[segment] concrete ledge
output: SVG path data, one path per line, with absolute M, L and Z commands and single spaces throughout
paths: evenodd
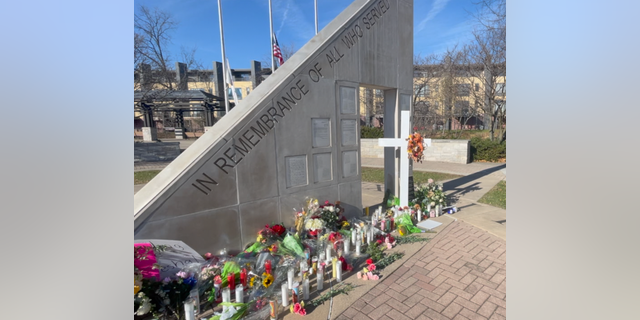
M 134 142 L 134 162 L 145 162 L 172 161 L 180 155 L 180 142 Z
M 470 140 L 465 140 L 433 139 L 431 147 L 425 148 L 424 161 L 434 161 L 465 164 L 470 163 Z M 384 148 L 379 146 L 378 145 L 378 139 L 361 139 L 361 154 L 363 158 L 384 158 Z

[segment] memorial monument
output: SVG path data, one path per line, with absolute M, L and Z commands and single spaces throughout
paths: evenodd
M 306 197 L 341 202 L 347 217 L 360 216 L 362 211 L 359 134 L 360 130 L 358 88 L 362 85 L 383 90 L 385 101 L 385 138 L 399 138 L 400 110 L 411 110 L 413 63 L 413 0 L 356 0 L 221 120 L 187 149 L 157 176 L 134 196 L 134 239 L 166 239 L 183 241 L 199 252 L 216 252 L 221 249 L 239 250 L 255 240 L 256 232 L 266 224 L 282 222 L 289 227 L 294 222 L 293 208 L 300 208 Z M 388 188 L 393 192 L 399 190 L 400 157 L 389 147 L 385 152 L 385 174 Z

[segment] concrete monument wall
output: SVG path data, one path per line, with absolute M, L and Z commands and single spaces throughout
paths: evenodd
M 199 252 L 215 252 L 223 248 L 239 250 L 255 240 L 258 230 L 266 224 L 281 222 L 290 227 L 293 222 L 293 208 L 299 208 L 306 197 L 341 202 L 348 217 L 360 215 L 362 206 L 361 191 L 358 86 L 364 84 L 385 90 L 385 95 L 391 96 L 389 116 L 385 115 L 386 124 L 397 120 L 393 115 L 412 90 L 413 24 L 413 2 L 409 0 L 356 0 L 248 96 L 134 196 L 134 239 L 166 239 L 181 240 Z
M 424 155 L 424 161 L 434 161 L 465 164 L 470 163 L 470 140 L 465 140 L 464 140 L 431 139 L 432 146 L 425 148 Z M 364 158 L 384 158 L 384 148 L 378 145 L 378 139 L 361 139 L 361 156 Z

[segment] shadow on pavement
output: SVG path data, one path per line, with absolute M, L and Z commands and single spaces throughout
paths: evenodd
M 452 190 L 457 188 L 457 187 L 478 179 L 482 177 L 505 168 L 506 168 L 506 164 L 486 169 L 466 176 L 460 178 L 454 179 L 444 183 L 443 186 L 445 190 Z

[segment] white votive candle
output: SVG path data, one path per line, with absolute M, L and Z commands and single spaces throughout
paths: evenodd
M 288 292 L 289 289 L 287 284 L 285 283 L 283 283 L 281 287 L 282 297 L 282 306 L 286 307 L 287 306 L 289 305 L 289 301 Z
M 352 229 L 351 234 L 351 240 L 352 244 L 355 244 L 357 239 L 356 240 L 357 230 L 355 229 L 356 228 Z
M 287 284 L 289 289 L 292 289 L 293 281 L 295 272 L 293 268 L 289 268 L 288 271 L 288 280 Z
M 361 253 L 361 244 L 359 239 L 360 235 L 358 235 L 358 240 L 357 238 L 355 252 L 356 256 L 359 256 Z
M 236 286 L 235 293 L 236 303 L 243 303 L 243 300 L 244 288 L 242 284 L 240 284 Z
M 317 290 L 319 291 L 323 289 L 323 277 L 324 269 L 320 267 L 318 270 L 317 275 Z
M 303 298 L 304 300 L 308 300 L 309 298 L 309 279 L 307 278 L 305 278 L 303 282 Z
M 184 304 L 185 320 L 195 320 L 194 307 L 194 303 L 193 301 L 189 299 L 190 300 L 185 301 Z
M 350 243 L 347 239 L 347 241 L 344 241 L 344 253 L 345 255 L 349 254 L 350 250 Z
M 341 282 L 342 280 L 342 261 L 337 261 L 336 264 L 336 276 L 337 282 Z
M 332 249 L 330 244 L 328 244 L 326 248 L 326 260 L 331 260 L 332 256 Z

